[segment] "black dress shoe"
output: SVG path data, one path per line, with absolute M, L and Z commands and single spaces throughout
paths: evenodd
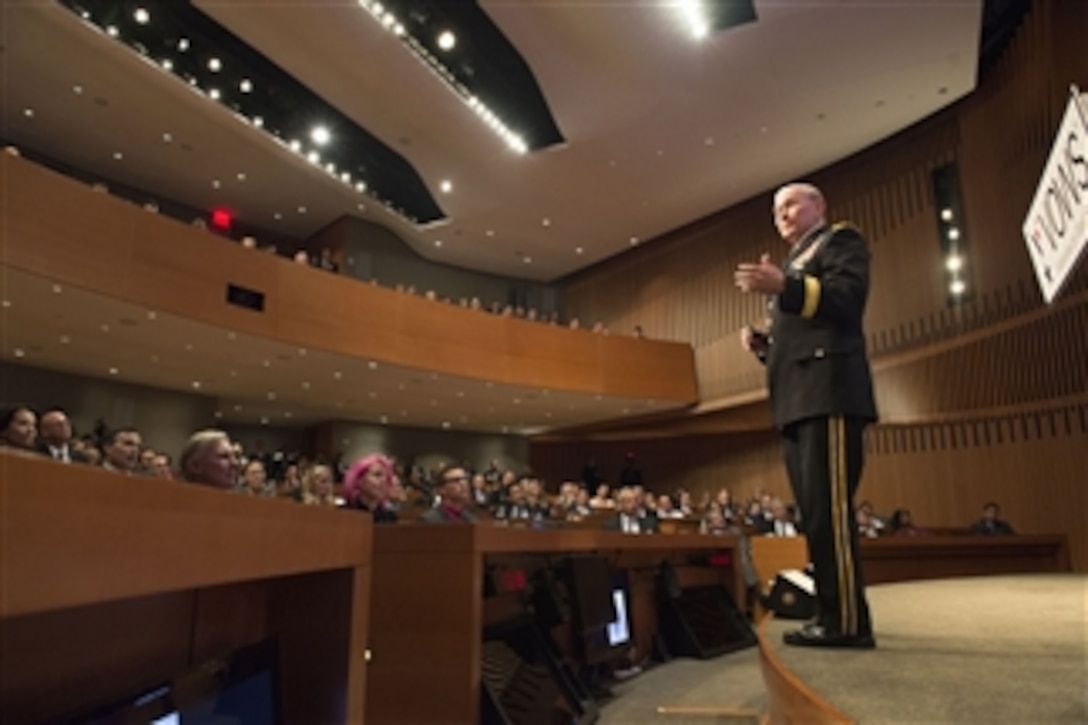
M 810 624 L 801 629 L 785 632 L 783 636 L 784 643 L 791 646 L 810 647 L 874 649 L 876 644 L 872 634 L 847 635 L 829 631 L 820 625 Z

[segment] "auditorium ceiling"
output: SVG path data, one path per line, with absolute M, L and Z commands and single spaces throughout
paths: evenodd
M 753 19 L 717 29 L 697 40 L 671 2 L 601 2 L 597 0 L 480 0 L 478 8 L 517 52 L 539 90 L 562 139 L 521 151 L 451 87 L 373 12 L 373 4 L 351 1 L 195 0 L 193 6 L 409 163 L 442 213 L 436 219 L 413 219 L 325 166 L 212 97 L 210 85 L 188 84 L 163 68 L 163 57 L 142 56 L 58 2 L 3 0 L 0 57 L 0 138 L 92 176 L 198 209 L 231 208 L 236 219 L 273 237 L 302 240 L 348 214 L 385 226 L 429 260 L 505 276 L 553 283 L 707 215 L 857 152 L 950 104 L 974 89 L 979 62 L 983 1 L 905 3 L 900 0 L 813 2 L 755 1 Z M 53 310 L 63 298 L 67 317 L 27 312 L 25 339 L 4 341 L 4 359 L 105 377 L 116 367 L 118 379 L 206 394 L 216 383 L 192 374 L 203 368 L 231 382 L 219 408 L 228 421 L 301 423 L 341 416 L 421 426 L 529 433 L 633 416 L 660 416 L 659 403 L 576 396 L 431 377 L 418 371 L 384 369 L 352 398 L 334 384 L 334 376 L 364 364 L 260 340 L 230 340 L 245 345 L 245 356 L 229 355 L 223 332 L 183 320 L 148 320 L 148 312 L 82 290 L 53 291 L 49 281 L 7 274 L 4 288 Z M 147 336 L 192 340 L 193 350 L 151 352 L 142 341 Z M 74 341 L 82 335 L 111 326 L 103 339 Z M 123 1 L 116 6 L 133 14 L 145 4 Z M 53 352 L 62 336 L 74 350 Z

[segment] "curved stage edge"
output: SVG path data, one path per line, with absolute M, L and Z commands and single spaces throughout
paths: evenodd
M 1000 575 L 881 584 L 868 589 L 879 645 L 874 651 L 793 648 L 782 645 L 782 633 L 798 624 L 765 616 L 758 626 L 760 662 L 769 702 L 763 723 L 1036 722 L 1088 722 L 1088 575 L 1067 573 Z

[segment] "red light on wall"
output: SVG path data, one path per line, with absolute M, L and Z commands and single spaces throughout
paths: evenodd
M 232 224 L 232 215 L 228 210 L 220 208 L 212 211 L 211 216 L 211 223 L 214 228 L 224 231 L 229 231 Z
M 712 567 L 720 567 L 722 568 L 731 566 L 732 562 L 729 554 L 720 553 L 716 554 L 712 554 L 709 558 L 707 563 Z

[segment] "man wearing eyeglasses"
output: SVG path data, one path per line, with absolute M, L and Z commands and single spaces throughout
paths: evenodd
M 463 467 L 451 464 L 442 466 L 438 474 L 439 490 L 439 501 L 437 505 L 423 514 L 420 520 L 429 523 L 475 523 L 477 519 L 471 510 L 471 495 L 469 485 L 469 476 Z

